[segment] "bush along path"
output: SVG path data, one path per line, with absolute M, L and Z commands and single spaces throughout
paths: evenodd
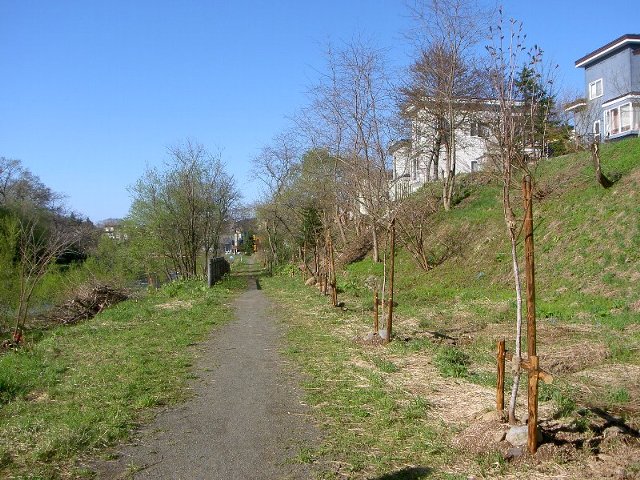
M 280 353 L 281 331 L 270 314 L 270 303 L 258 288 L 256 279 L 248 277 L 249 288 L 234 303 L 235 318 L 201 345 L 192 388 L 194 395 L 186 404 L 165 410 L 153 423 L 140 432 L 135 443 L 121 449 L 116 459 L 96 466 L 98 478 L 174 479 L 178 478 L 237 479 L 306 479 L 315 476 L 305 458 L 305 453 L 318 443 L 318 435 L 310 420 L 306 407 L 301 401 L 290 371 Z

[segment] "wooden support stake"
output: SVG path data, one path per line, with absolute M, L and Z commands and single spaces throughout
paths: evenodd
M 379 311 L 378 307 L 379 303 L 378 292 L 377 289 L 374 293 L 374 334 L 378 335 L 379 329 Z
M 329 288 L 330 274 L 329 270 L 330 266 L 329 265 L 329 261 L 328 256 L 329 258 L 328 250 L 327 235 L 325 235 L 324 249 L 323 268 L 325 282 L 324 283 L 324 288 L 323 295 L 329 295 Z
M 548 384 L 553 383 L 553 375 L 543 370 L 538 368 L 538 379 Z M 531 370 L 531 364 L 529 359 L 521 359 L 520 363 L 520 367 L 524 370 L 528 371 Z M 513 357 L 513 352 L 506 351 L 505 355 L 506 361 L 512 361 Z
M 337 293 L 337 281 L 335 267 L 335 261 L 333 245 L 332 238 L 330 230 L 328 230 L 328 239 L 329 257 L 330 265 L 329 263 L 330 277 L 330 283 L 332 300 L 332 304 L 335 308 L 338 304 Z
M 314 247 L 314 265 L 315 277 L 319 279 L 320 271 L 320 267 L 319 262 L 320 264 L 318 248 L 317 245 L 317 241 Z
M 497 379 L 496 402 L 496 407 L 498 412 L 502 413 L 504 410 L 504 393 L 505 371 L 505 340 L 503 339 L 498 341 L 497 368 Z
M 531 177 L 527 174 L 523 179 L 523 195 L 525 214 L 524 223 L 525 245 L 525 263 L 527 308 L 527 347 L 529 368 L 528 373 L 528 450 L 532 455 L 536 453 L 537 449 L 538 398 L 538 383 L 540 375 L 536 344 L 535 283 L 534 257 L 532 191 Z
M 527 174 L 523 179 L 523 191 L 525 214 L 524 223 L 525 245 L 525 262 L 526 284 L 527 316 L 527 350 L 529 357 L 537 355 L 536 346 L 535 286 L 534 255 L 533 228 L 532 191 L 531 177 Z
M 395 217 L 391 222 L 390 256 L 390 267 L 389 288 L 388 309 L 386 341 L 390 343 L 392 332 L 393 310 L 394 284 L 395 256 Z
M 528 450 L 532 455 L 536 453 L 538 445 L 537 442 L 538 405 L 538 387 L 539 365 L 539 360 L 537 356 L 529 356 L 530 368 L 528 375 Z

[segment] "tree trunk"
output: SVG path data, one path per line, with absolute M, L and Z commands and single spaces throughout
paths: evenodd
M 455 180 L 456 153 L 455 138 L 453 122 L 451 118 L 449 132 L 445 143 L 446 155 L 446 175 L 443 179 L 443 206 L 446 211 L 450 210 L 453 195 Z
M 599 142 L 593 142 L 591 147 L 592 155 L 592 160 L 593 158 L 596 174 L 596 178 L 599 184 L 605 188 L 610 188 L 614 183 L 606 177 L 602 172 L 601 167 L 601 163 L 599 151 Z
M 372 255 L 374 263 L 378 263 L 380 262 L 379 251 L 379 246 L 378 241 L 377 230 L 375 225 L 373 225 L 372 228 L 372 235 L 373 251 L 373 255 Z
M 303 268 L 308 272 L 309 276 L 314 276 L 314 274 L 310 267 L 308 266 L 307 262 L 307 258 L 306 254 L 307 250 L 307 245 L 306 240 L 302 248 L 302 258 Z
M 434 143 L 432 147 L 429 158 L 426 168 L 426 181 L 430 182 L 432 175 L 436 181 L 438 178 L 438 166 L 441 146 L 442 142 L 441 133 L 437 132 L 435 136 Z M 433 175 L 432 173 L 433 168 Z
M 269 265 L 270 275 L 273 270 L 273 264 L 276 263 L 277 265 L 277 248 L 275 244 L 275 237 L 274 239 L 275 234 L 272 232 L 267 223 L 267 228 L 266 228 L 269 247 L 270 252 Z
M 515 230 L 510 230 L 512 264 L 516 295 L 516 327 L 515 350 L 513 357 L 512 370 L 514 378 L 508 412 L 510 424 L 516 424 L 516 420 L 515 414 L 517 397 L 521 374 L 521 366 L 520 368 L 521 354 L 522 322 L 522 294 L 519 267 L 517 255 L 517 239 Z
M 336 206 L 335 218 L 337 223 L 343 247 L 346 246 L 347 242 L 346 236 L 342 222 L 341 217 L 339 213 L 338 206 Z
M 443 206 L 445 211 L 449 211 L 451 207 L 451 191 L 452 193 L 451 183 L 453 183 L 453 179 L 452 179 L 450 174 L 443 179 Z

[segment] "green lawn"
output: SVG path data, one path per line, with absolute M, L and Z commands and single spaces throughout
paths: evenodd
M 228 305 L 232 296 L 246 285 L 242 279 L 230 279 L 208 289 L 200 282 L 175 282 L 154 293 L 116 305 L 90 320 L 74 326 L 58 327 L 48 332 L 38 342 L 0 356 L 0 478 L 57 479 L 87 475 L 74 465 L 80 456 L 100 454 L 104 448 L 126 439 L 136 425 L 149 419 L 154 407 L 183 401 L 186 395 L 185 387 L 196 352 L 192 346 L 204 338 L 213 327 L 223 323 L 233 316 Z
M 469 186 L 466 197 L 449 212 L 437 212 L 428 228 L 428 242 L 448 243 L 456 250 L 445 262 L 427 272 L 420 270 L 406 250 L 400 248 L 396 256 L 395 340 L 386 347 L 364 345 L 361 340 L 372 330 L 373 293 L 369 288 L 372 276 L 381 279 L 383 266 L 366 259 L 338 271 L 339 300 L 346 303 L 347 311 L 330 307 L 314 288 L 302 286 L 304 280 L 283 275 L 263 280 L 264 290 L 276 299 L 285 322 L 290 325 L 289 352 L 308 376 L 307 397 L 327 435 L 324 447 L 314 455 L 333 459 L 334 467 L 328 478 L 467 478 L 468 473 L 489 478 L 549 471 L 571 478 L 585 478 L 580 466 L 591 460 L 589 442 L 601 432 L 602 411 L 637 429 L 640 422 L 640 319 L 640 138 L 602 146 L 603 171 L 617 182 L 607 190 L 598 185 L 588 152 L 542 161 L 536 170 L 534 207 L 538 333 L 538 352 L 542 366 L 554 374 L 554 384 L 540 387 L 541 419 L 560 422 L 583 439 L 571 458 L 549 454 L 546 463 L 507 464 L 489 442 L 481 448 L 460 448 L 471 433 L 481 439 L 478 421 L 495 406 L 495 364 L 496 340 L 506 337 L 508 350 L 514 350 L 515 310 L 509 243 L 502 214 L 501 191 L 496 184 L 485 180 Z M 640 472 L 640 465 L 631 458 L 640 454 L 639 442 L 629 439 L 629 452 L 623 442 L 607 451 L 611 458 L 621 457 L 629 472 Z M 519 398 L 525 400 L 526 379 Z M 527 412 L 521 402 L 518 415 Z

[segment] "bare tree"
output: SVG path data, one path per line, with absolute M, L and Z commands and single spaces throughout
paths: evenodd
M 2 263 L 3 276 L 2 294 L 3 300 L 15 307 L 15 313 L 13 331 L 14 342 L 19 344 L 33 297 L 39 284 L 52 265 L 65 254 L 72 255 L 71 248 L 80 248 L 87 242 L 82 242 L 87 235 L 93 233 L 91 228 L 87 229 L 87 224 L 72 214 L 65 212 L 60 202 L 62 197 L 43 184 L 38 177 L 22 166 L 21 161 L 0 157 L 0 255 Z
M 292 130 L 278 135 L 253 159 L 253 176 L 261 181 L 263 198 L 257 209 L 259 222 L 267 240 L 267 261 L 271 269 L 282 261 L 286 255 L 283 232 L 287 232 L 293 238 L 294 230 L 290 216 L 298 216 L 303 213 L 295 208 L 300 206 L 288 201 L 289 190 L 295 179 L 299 176 L 301 151 L 298 137 Z
M 188 140 L 182 145 L 169 148 L 169 160 L 164 171 L 153 168 L 147 170 L 144 175 L 131 189 L 134 199 L 130 214 L 130 219 L 144 229 L 147 234 L 157 238 L 157 245 L 163 250 L 157 253 L 169 260 L 175 271 L 188 278 L 196 275 L 198 271 L 198 262 L 201 255 L 207 257 L 217 250 L 219 237 L 222 226 L 230 217 L 231 210 L 240 197 L 232 177 L 226 173 L 219 157 L 212 155 L 200 144 Z
M 516 302 L 516 322 L 515 351 L 513 357 L 513 369 L 514 379 L 508 413 L 510 423 L 516 423 L 515 410 L 521 372 L 522 304 L 521 270 L 517 253 L 517 245 L 522 227 L 522 218 L 518 219 L 514 202 L 513 186 L 519 184 L 517 175 L 531 175 L 531 169 L 537 165 L 537 160 L 543 155 L 545 142 L 548 107 L 539 91 L 549 82 L 545 77 L 542 59 L 542 51 L 539 47 L 527 48 L 524 42 L 525 36 L 522 31 L 522 24 L 512 19 L 505 26 L 501 15 L 497 28 L 492 28 L 492 44 L 487 47 L 491 58 L 491 81 L 497 105 L 495 120 L 492 125 L 495 142 L 492 151 L 496 166 L 502 177 L 502 198 L 504 218 L 510 243 Z M 535 81 L 528 83 L 528 90 L 521 86 L 523 68 L 527 70 Z
M 418 264 L 424 271 L 428 271 L 434 267 L 435 247 L 429 240 L 431 221 L 432 216 L 440 209 L 441 201 L 439 195 L 423 195 L 410 197 L 401 202 L 396 209 L 396 221 L 402 244 L 410 253 Z
M 38 177 L 22 166 L 21 162 L 18 160 L 0 157 L 0 206 L 9 207 L 17 205 L 24 207 L 29 206 L 61 212 L 60 202 L 63 197 L 53 191 L 48 187 L 42 183 Z
M 13 339 L 15 343 L 20 343 L 24 326 L 27 319 L 30 304 L 35 290 L 50 267 L 65 251 L 81 238 L 82 233 L 80 229 L 68 229 L 57 219 L 47 219 L 42 212 L 33 211 L 24 212 L 20 215 L 14 215 L 9 221 L 9 231 L 13 237 L 12 240 L 15 244 L 17 253 L 18 294 Z
M 419 43 L 420 53 L 411 67 L 409 84 L 402 89 L 402 113 L 413 118 L 414 130 L 412 134 L 415 160 L 426 157 L 425 166 L 428 178 L 437 179 L 441 168 L 443 187 L 442 203 L 446 210 L 450 209 L 454 190 L 458 149 L 465 149 L 458 133 L 472 119 L 480 100 L 486 97 L 487 89 L 486 75 L 477 65 L 477 53 L 475 48 L 482 36 L 482 28 L 486 21 L 486 14 L 474 0 L 429 0 L 417 3 L 412 12 L 419 24 L 414 34 Z M 441 163 L 441 151 L 445 156 Z
M 311 90 L 312 102 L 301 122 L 310 139 L 310 143 L 327 151 L 340 167 L 345 189 L 350 203 L 348 208 L 356 221 L 356 229 L 359 221 L 367 226 L 372 237 L 374 261 L 380 259 L 378 231 L 382 224 L 381 219 L 388 212 L 388 160 L 387 147 L 390 138 L 391 118 L 391 90 L 385 70 L 385 62 L 381 52 L 362 42 L 355 41 L 336 51 L 330 48 L 327 55 L 328 68 L 323 80 Z M 340 208 L 345 209 L 344 205 L 339 205 L 340 199 L 336 197 L 335 216 L 340 222 Z
M 599 145 L 602 141 L 605 135 L 602 125 L 602 120 L 600 116 L 601 107 L 599 101 L 589 101 L 583 98 L 576 99 L 575 94 L 569 97 L 575 99 L 571 102 L 567 102 L 565 106 L 564 113 L 572 110 L 574 117 L 574 139 L 576 148 L 589 148 L 591 152 L 591 156 L 595 171 L 596 180 L 603 188 L 609 188 L 614 184 L 602 171 Z

